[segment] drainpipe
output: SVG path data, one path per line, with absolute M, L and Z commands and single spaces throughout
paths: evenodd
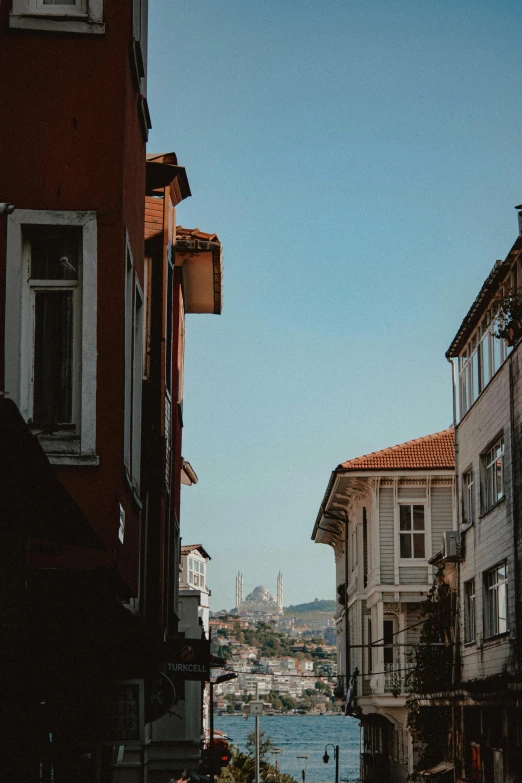
M 447 356 L 447 361 L 451 364 L 452 379 L 453 417 L 455 467 L 455 491 L 458 542 L 461 547 L 461 505 L 458 455 L 459 451 L 457 433 L 457 389 L 455 365 L 451 358 Z M 456 597 L 454 627 L 452 666 L 452 686 L 454 689 L 457 681 L 457 673 L 460 668 L 459 664 L 460 648 L 460 579 L 461 573 L 460 560 L 456 561 Z M 455 783 L 457 779 L 457 751 L 455 731 L 456 727 L 456 708 L 452 704 L 452 740 L 453 774 Z
M 521 648 L 520 644 L 521 630 L 520 583 L 519 540 L 519 510 L 520 510 L 518 481 L 520 476 L 519 469 L 518 448 L 515 442 L 516 436 L 514 398 L 513 352 L 510 356 L 509 369 L 510 426 L 512 487 L 512 514 L 513 532 L 515 599 L 515 666 L 517 674 L 521 671 Z

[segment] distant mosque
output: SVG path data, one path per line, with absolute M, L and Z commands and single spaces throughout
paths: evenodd
M 239 572 L 236 578 L 236 602 L 235 611 L 240 615 L 249 615 L 255 617 L 279 615 L 283 615 L 283 577 L 280 571 L 277 580 L 277 598 L 272 595 L 264 586 L 258 586 L 245 598 L 243 598 L 243 575 Z

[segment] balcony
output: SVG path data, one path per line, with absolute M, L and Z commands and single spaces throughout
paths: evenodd
M 384 693 L 404 693 L 404 683 L 407 672 L 406 669 L 409 668 L 408 664 L 402 664 L 398 663 L 384 663 Z

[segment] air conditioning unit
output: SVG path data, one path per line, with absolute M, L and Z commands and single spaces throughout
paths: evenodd
M 442 556 L 444 560 L 454 562 L 460 560 L 460 554 L 459 535 L 457 531 L 451 531 L 453 530 L 443 532 L 442 547 Z

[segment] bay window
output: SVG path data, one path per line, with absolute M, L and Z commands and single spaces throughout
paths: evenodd
M 189 558 L 188 562 L 189 566 L 189 583 L 197 587 L 205 587 L 205 563 L 194 558 Z

